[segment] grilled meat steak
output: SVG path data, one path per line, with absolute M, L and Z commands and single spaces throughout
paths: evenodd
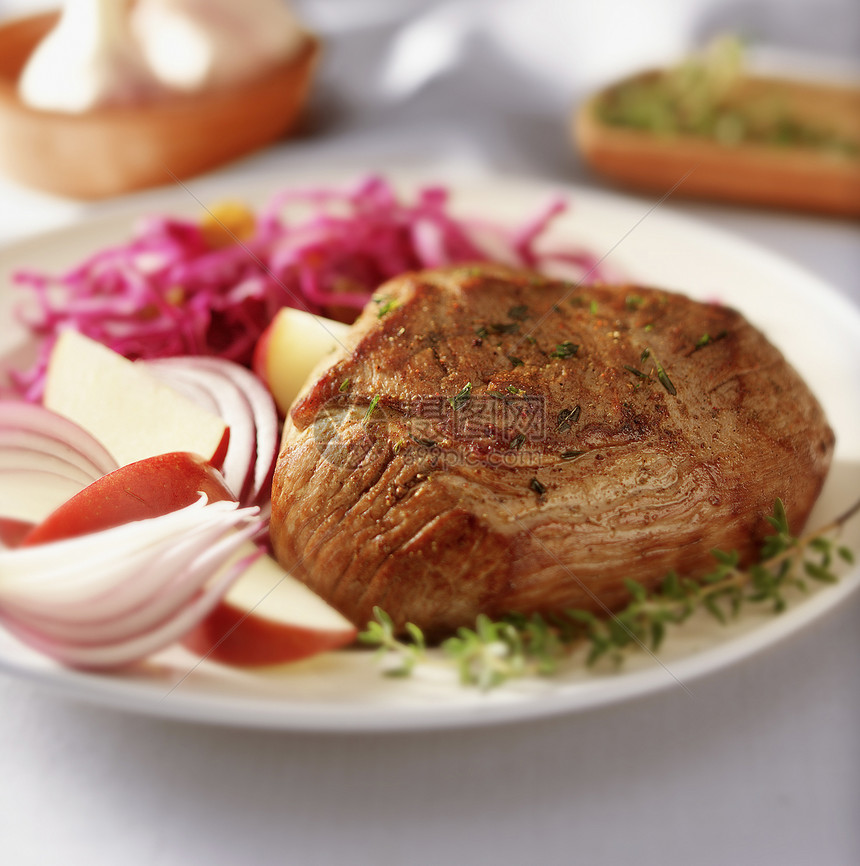
M 411 620 L 435 638 L 474 621 L 477 614 L 552 612 L 575 606 L 606 611 L 626 601 L 625 577 L 653 588 L 671 569 L 693 577 L 712 567 L 711 548 L 736 549 L 746 561 L 757 553 L 776 496 L 783 499 L 794 530 L 802 526 L 823 484 L 835 439 L 814 396 L 778 351 L 736 311 L 668 292 L 633 286 L 578 286 L 495 265 L 409 273 L 385 284 L 352 329 L 347 347 L 315 376 L 294 405 L 285 430 L 273 488 L 272 542 L 281 563 L 357 624 L 366 624 L 378 604 L 400 625 Z

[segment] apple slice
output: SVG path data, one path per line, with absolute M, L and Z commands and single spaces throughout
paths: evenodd
M 122 466 L 154 455 L 172 452 L 191 452 L 199 454 L 216 467 L 222 464 L 229 443 L 229 428 L 220 417 L 204 409 L 155 378 L 145 368 L 130 361 L 96 341 L 70 330 L 62 333 L 53 348 L 48 365 L 44 402 L 46 407 L 74 421 L 98 439 Z
M 215 609 L 186 636 L 183 643 L 187 648 L 208 659 L 236 666 L 257 666 L 287 663 L 346 646 L 357 638 L 356 627 L 298 580 L 287 573 L 270 557 L 264 556 L 254 562 L 233 585 Z
M 225 663 L 237 665 L 270 665 L 293 661 L 352 643 L 358 633 L 353 625 L 302 584 L 285 573 L 269 556 L 260 556 L 257 546 L 245 539 L 224 566 L 228 569 L 252 560 L 224 597 L 213 601 L 195 617 L 187 617 L 188 625 L 180 632 L 169 631 L 175 641 L 187 633 L 186 645 L 200 654 Z M 155 522 L 147 519 L 171 514 L 197 502 L 202 491 L 210 502 L 234 499 L 218 471 L 200 457 L 183 451 L 153 456 L 121 467 L 95 481 L 73 496 L 25 535 L 20 549 L 97 533 L 139 520 L 142 528 Z M 36 612 L 17 612 L 22 623 L 29 623 L 47 642 L 62 641 L 54 650 L 68 663 L 87 666 L 102 655 L 77 654 L 79 642 L 137 640 L 142 624 L 154 628 L 179 604 L 189 604 L 196 584 L 173 584 L 169 575 L 147 566 L 134 581 L 118 591 L 100 594 L 99 608 L 91 601 L 82 612 L 62 604 L 58 610 L 50 607 L 63 599 L 44 600 Z M 113 618 L 105 612 L 112 607 L 118 610 Z M 123 559 L 123 566 L 134 571 L 133 564 Z
M 157 455 L 121 467 L 73 493 L 24 537 L 22 546 L 34 545 L 94 532 L 129 522 L 163 515 L 190 505 L 198 499 L 201 492 L 206 494 L 209 502 L 220 500 L 235 500 L 233 494 L 226 485 L 220 473 L 200 456 L 186 452 L 172 452 Z
M 257 342 L 253 359 L 253 370 L 268 387 L 280 412 L 285 415 L 316 364 L 339 345 L 349 331 L 349 326 L 341 322 L 310 314 L 300 310 L 285 307 L 279 310 Z
M 214 409 L 230 427 L 230 440 L 222 471 L 227 482 L 243 504 L 261 504 L 268 500 L 272 474 L 278 450 L 279 434 L 278 414 L 271 394 L 258 377 L 243 366 L 220 357 L 182 356 L 140 361 L 153 375 L 197 402 L 204 397 L 212 402 Z
M 23 539 L 33 528 L 33 523 L 15 518 L 11 518 L 0 515 L 0 547 L 12 548 L 20 545 Z

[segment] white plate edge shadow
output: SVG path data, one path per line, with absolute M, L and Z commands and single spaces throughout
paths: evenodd
M 715 645 L 673 660 L 670 665 L 589 678 L 583 682 L 548 681 L 535 692 L 519 695 L 515 687 L 506 695 L 459 694 L 451 705 L 404 701 L 356 704 L 347 702 L 279 699 L 242 694 L 183 691 L 182 686 L 166 694 L 170 681 L 106 676 L 70 671 L 50 665 L 0 634 L 0 670 L 21 676 L 68 696 L 137 713 L 196 722 L 302 731 L 361 732 L 463 727 L 528 719 L 607 706 L 690 682 L 741 661 L 799 632 L 838 606 L 860 583 L 860 569 L 854 569 L 835 586 L 821 589 L 786 612 L 759 625 L 748 633 L 719 640 Z M 700 242 L 739 261 L 742 270 L 761 270 L 796 293 L 815 292 L 826 313 L 851 332 L 860 348 L 860 311 L 823 282 L 784 259 L 726 231 L 665 209 L 653 215 L 642 202 L 610 193 L 518 177 L 457 179 L 454 194 L 490 198 L 501 196 L 535 201 L 556 192 L 570 196 L 576 211 L 608 213 L 636 227 L 635 216 L 648 213 L 650 231 L 661 226 L 695 245 Z M 124 208 L 0 248 L 0 266 L 45 247 L 93 240 L 89 236 L 108 226 L 113 230 L 144 214 L 188 208 L 187 193 L 173 188 L 130 201 Z M 298 179 L 283 173 L 270 179 L 255 178 L 246 195 L 253 202 L 283 186 L 349 181 L 360 173 L 351 170 Z M 386 174 L 407 188 L 429 181 L 446 182 L 442 175 L 401 174 L 394 170 Z M 218 193 L 218 182 L 208 182 L 197 196 L 206 201 Z M 0 308 L 7 301 L 0 287 Z M 236 181 L 224 186 L 233 194 Z M 618 246 L 623 259 L 625 238 Z

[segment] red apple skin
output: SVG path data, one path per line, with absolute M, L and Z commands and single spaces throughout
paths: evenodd
M 357 636 L 357 630 L 327 631 L 303 627 L 295 624 L 286 627 L 250 613 L 222 600 L 211 613 L 182 640 L 184 647 L 208 660 L 244 667 L 275 665 L 298 661 L 323 652 L 339 649 L 352 643 Z
M 210 465 L 218 471 L 222 468 L 229 447 L 230 437 L 230 430 L 227 426 L 215 452 L 209 462 Z M 171 453 L 189 453 L 187 452 L 168 452 Z
M 64 503 L 24 536 L 20 546 L 29 546 L 73 537 L 114 527 L 128 522 L 160 516 L 192 504 L 198 500 L 200 491 L 205 493 L 209 501 L 236 500 L 220 473 L 199 455 L 186 452 L 170 452 L 125 465 L 93 482 Z
M 11 518 L 0 517 L 0 542 L 7 547 L 11 548 L 19 546 L 28 533 L 34 528 L 35 524 L 26 521 L 22 521 Z

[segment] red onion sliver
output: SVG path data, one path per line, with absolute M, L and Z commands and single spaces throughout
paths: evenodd
M 11 632 L 36 649 L 71 666 L 98 668 L 126 665 L 177 640 L 211 611 L 217 601 L 260 551 L 235 561 L 236 553 L 259 528 L 256 508 L 238 509 L 235 503 L 218 502 L 207 505 L 203 496 L 198 503 L 170 514 L 55 543 L 0 553 L 0 616 Z M 108 549 L 114 558 L 113 585 L 106 586 L 104 573 L 87 581 L 93 557 L 78 559 L 79 579 L 62 586 L 77 591 L 79 605 L 65 595 L 71 606 L 57 605 L 55 580 L 40 580 L 28 588 L 20 579 L 36 560 L 45 568 L 53 557 L 56 566 L 53 577 L 68 573 L 68 553 L 81 552 L 87 546 Z M 120 541 L 136 534 L 141 540 L 136 559 Z M 201 521 L 197 531 L 189 531 L 188 519 Z M 162 545 L 153 544 L 153 536 L 161 530 Z M 41 592 L 43 605 L 34 604 Z M 105 605 L 94 604 L 99 597 Z

